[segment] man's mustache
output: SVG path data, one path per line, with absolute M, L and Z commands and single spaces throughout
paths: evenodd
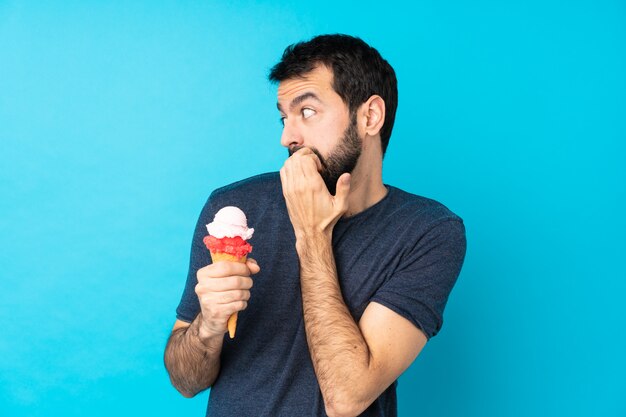
M 325 160 L 322 156 L 320 152 L 314 147 L 308 147 L 312 152 L 316 154 L 320 161 L 324 170 L 328 169 L 327 168 L 327 164 Z M 294 153 L 303 148 L 305 148 L 305 146 L 301 145 L 295 145 L 287 149 L 290 157 L 291 157 Z

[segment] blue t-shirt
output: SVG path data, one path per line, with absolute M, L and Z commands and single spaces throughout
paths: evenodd
M 249 227 L 256 229 L 250 242 L 253 247 L 250 257 L 256 259 L 262 270 L 253 277 L 254 283 L 247 309 L 239 313 L 236 339 L 224 338 L 220 373 L 210 391 L 207 416 L 326 416 L 323 400 L 311 360 L 305 334 L 299 272 L 299 261 L 295 248 L 295 236 L 288 216 L 278 173 L 266 173 L 218 189 L 211 194 L 198 219 L 192 243 L 190 264 L 186 285 L 177 312 L 177 318 L 187 322 L 193 321 L 201 309 L 194 290 L 197 270 L 211 263 L 210 254 L 201 240 L 207 235 L 206 226 L 221 207 L 234 205 L 246 212 Z M 368 304 L 373 301 L 382 304 L 410 321 L 429 338 L 437 334 L 442 325 L 444 307 L 462 266 L 466 245 L 463 221 L 441 204 L 433 200 L 410 194 L 387 184 L 388 193 L 381 201 L 354 216 L 340 219 L 333 230 L 333 248 L 343 299 L 357 323 Z M 396 385 L 395 381 L 361 416 L 397 416 Z

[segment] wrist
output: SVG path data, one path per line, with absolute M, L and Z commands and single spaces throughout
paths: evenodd
M 215 332 L 206 326 L 202 318 L 202 313 L 200 313 L 197 320 L 198 324 L 193 330 L 193 336 L 204 348 L 209 349 L 214 349 L 222 345 L 224 333 Z
M 296 232 L 296 250 L 299 254 L 308 253 L 314 250 L 332 246 L 332 230 L 328 231 L 320 230 L 302 230 Z

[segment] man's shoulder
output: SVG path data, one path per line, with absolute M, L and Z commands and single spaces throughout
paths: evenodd
M 393 206 L 397 215 L 410 217 L 422 224 L 433 226 L 442 222 L 449 221 L 463 222 L 462 218 L 451 210 L 445 205 L 437 200 L 412 193 L 393 186 L 388 186 L 393 200 Z
M 246 199 L 251 198 L 257 198 L 280 190 L 281 186 L 279 172 L 269 172 L 250 177 L 218 188 L 213 191 L 210 198 L 215 199 L 219 199 L 245 196 Z

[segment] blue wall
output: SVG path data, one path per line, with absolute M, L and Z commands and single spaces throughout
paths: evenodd
M 228 182 L 281 167 L 286 153 L 280 146 L 274 88 L 264 78 L 287 44 L 321 33 L 342 32 L 358 35 L 379 49 L 397 70 L 400 92 L 399 114 L 385 164 L 384 181 L 443 202 L 465 219 L 469 242 L 465 267 L 448 303 L 444 327 L 399 381 L 401 416 L 626 416 L 625 256 L 626 162 L 626 5 L 619 1 L 436 2 L 341 2 L 324 0 L 304 3 L 257 1 L 185 2 L 0 2 L 0 411 L 10 416 L 204 415 L 207 393 L 186 401 L 170 386 L 161 358 L 185 278 L 191 233 L 200 209 L 211 190 Z

